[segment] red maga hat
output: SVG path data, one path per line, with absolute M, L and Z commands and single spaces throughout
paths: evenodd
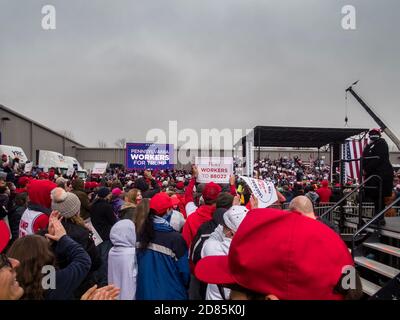
M 203 195 L 204 200 L 216 200 L 218 196 L 222 189 L 219 185 L 213 182 L 210 182 L 206 184 L 202 192 L 202 197 Z
M 158 193 L 151 198 L 150 201 L 150 209 L 154 210 L 156 214 L 161 216 L 165 214 L 173 205 L 172 206 L 172 201 L 170 197 L 167 193 L 163 192 L 159 193 Z
M 319 221 L 291 212 L 287 212 L 276 209 L 256 209 L 250 211 L 245 217 L 232 241 L 228 256 L 209 256 L 199 261 L 196 266 L 195 274 L 198 279 L 204 282 L 214 284 L 237 284 L 252 291 L 267 295 L 272 294 L 283 300 L 336 300 L 343 299 L 342 295 L 335 293 L 334 289 L 338 283 L 346 266 L 354 266 L 353 260 L 344 242 L 336 233 Z
M 182 190 L 184 189 L 184 182 L 181 181 L 177 183 L 176 186 L 177 189 Z

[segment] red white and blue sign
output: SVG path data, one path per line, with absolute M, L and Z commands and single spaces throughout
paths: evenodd
M 173 154 L 174 148 L 172 144 L 163 144 L 141 143 L 126 143 L 126 169 L 137 170 L 153 169 L 164 170 L 169 170 L 174 168 L 173 159 Z

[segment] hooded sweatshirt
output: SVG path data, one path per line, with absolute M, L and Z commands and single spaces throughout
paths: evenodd
M 215 206 L 207 205 L 202 205 L 192 214 L 188 217 L 182 231 L 182 235 L 185 240 L 187 244 L 188 248 L 190 248 L 193 239 L 196 235 L 201 225 L 206 222 L 213 218 L 213 214 L 217 208 Z
M 136 296 L 136 282 L 137 272 L 136 249 L 135 250 L 136 242 L 136 232 L 134 223 L 130 220 L 125 219 L 118 222 L 112 227 L 110 234 L 110 239 L 113 245 L 109 253 L 108 260 L 108 280 L 109 284 L 113 284 L 117 287 L 121 289 L 118 299 L 121 300 L 135 300 Z
M 19 237 L 21 237 L 37 233 L 40 230 L 44 230 L 47 228 L 49 217 L 48 215 L 51 213 L 51 199 L 50 194 L 53 189 L 57 187 L 56 184 L 48 180 L 33 180 L 28 184 L 27 189 L 28 194 L 30 202 L 29 202 L 28 207 L 24 212 L 21 218 L 19 228 Z

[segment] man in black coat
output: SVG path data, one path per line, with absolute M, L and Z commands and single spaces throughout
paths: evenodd
M 105 187 L 103 187 L 98 190 L 97 197 L 92 205 L 91 210 L 91 221 L 94 227 L 103 241 L 98 247 L 102 262 L 102 266 L 98 269 L 97 274 L 98 280 L 100 285 L 107 285 L 108 283 L 107 279 L 108 265 L 108 254 L 112 246 L 110 239 L 110 232 L 113 225 L 117 222 L 117 218 L 114 214 L 113 208 L 109 202 L 111 195 L 111 190 Z
M 363 167 L 365 179 L 368 179 L 370 176 L 375 175 L 379 176 L 382 180 L 382 196 L 380 200 L 379 195 L 379 179 L 373 178 L 367 183 L 367 187 L 365 191 L 366 200 L 369 200 L 375 203 L 376 213 L 380 212 L 384 207 L 384 198 L 392 196 L 393 188 L 394 171 L 389 159 L 389 150 L 387 142 L 381 137 L 381 129 L 373 129 L 368 132 L 370 143 L 365 148 L 363 152 L 363 158 L 367 157 L 378 156 L 380 159 L 363 159 Z M 378 205 L 380 201 L 382 205 Z

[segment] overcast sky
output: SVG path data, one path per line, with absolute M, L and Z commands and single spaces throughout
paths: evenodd
M 65 129 L 72 131 L 76 140 L 87 146 L 95 146 L 99 140 L 105 140 L 111 147 L 118 138 L 124 137 L 133 142 L 143 142 L 149 129 L 160 128 L 167 130 L 169 120 L 178 120 L 178 128 L 251 128 L 257 125 L 312 126 L 343 127 L 345 114 L 344 89 L 354 81 L 360 79 L 357 90 L 400 137 L 400 39 L 400 0 L 126 0 L 45 0 L 0 0 L 0 103 L 57 131 Z M 376 127 L 375 123 L 361 108 L 354 99 L 349 98 L 349 123 L 351 127 Z M 341 26 L 341 7 L 348 4 L 355 5 L 357 12 L 357 31 L 344 31 Z M 41 7 L 50 3 L 56 7 L 56 30 L 44 31 L 41 26 Z

